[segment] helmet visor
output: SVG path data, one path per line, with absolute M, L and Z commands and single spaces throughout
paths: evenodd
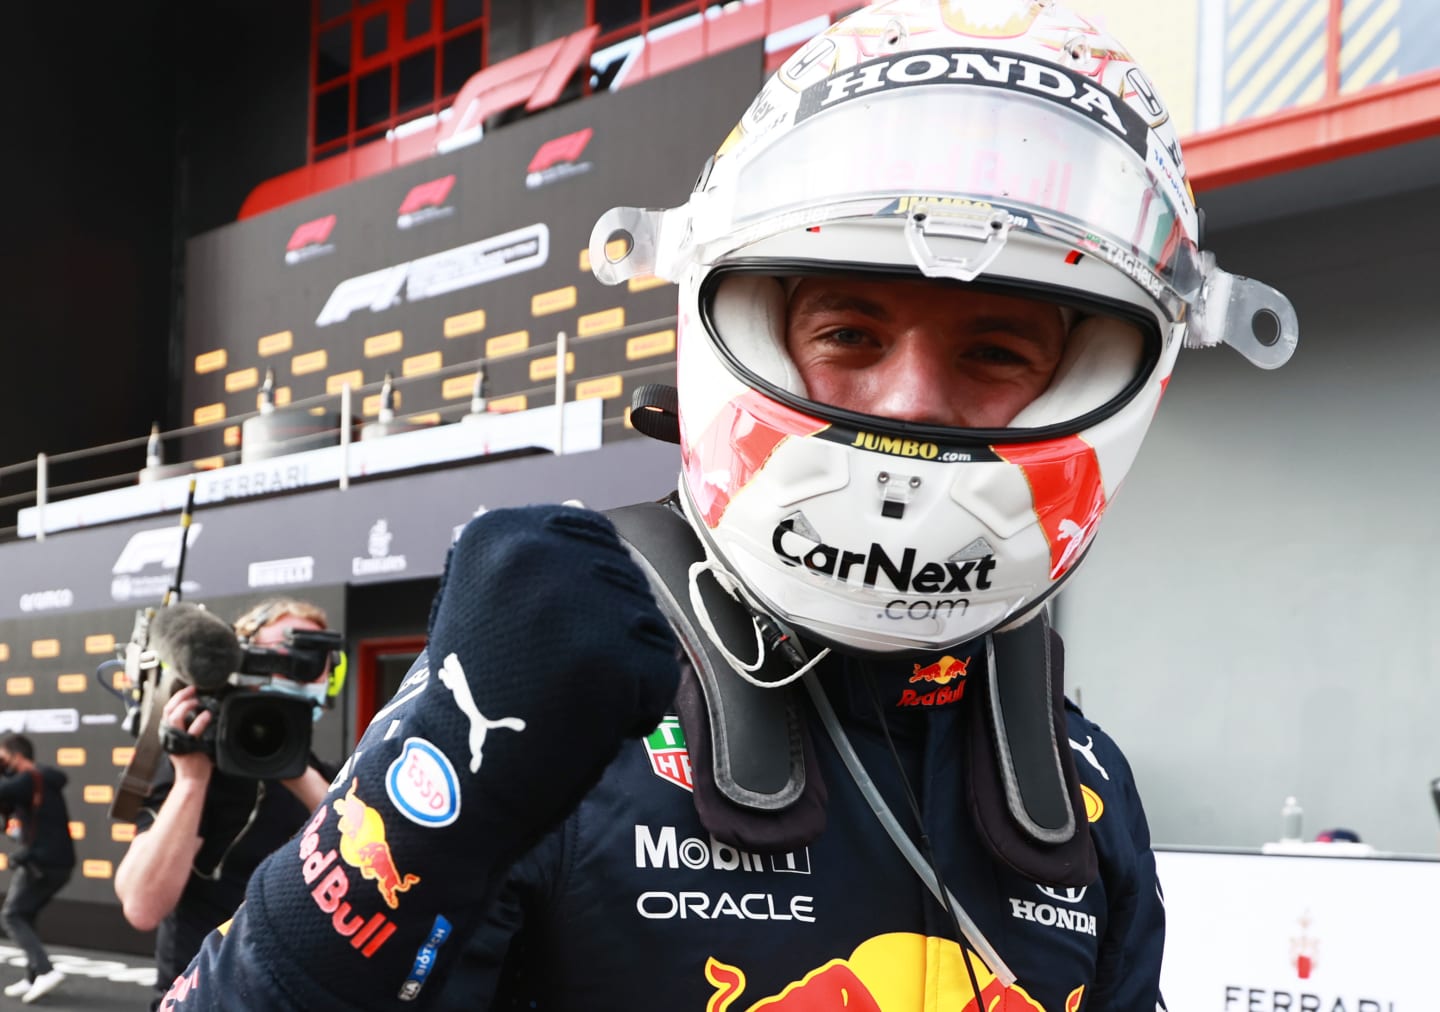
M 803 101 L 794 126 L 752 139 L 727 156 L 736 160 L 734 184 L 713 191 L 694 213 L 696 253 L 701 262 L 714 263 L 743 245 L 784 230 L 862 215 L 906 216 L 917 206 L 984 214 L 992 203 L 1012 212 L 1011 226 L 1053 236 L 1108 260 L 1158 296 L 1163 285 L 1171 303 L 1193 301 L 1201 278 L 1186 223 L 1193 213 L 1178 172 L 1152 173 L 1145 158 L 1105 127 L 1057 103 L 994 88 L 920 86 L 858 97 L 805 117 Z
M 926 429 L 939 438 L 980 437 L 1008 440 L 1036 430 L 1073 431 L 1097 420 L 1129 399 L 1150 369 L 1157 347 L 1152 323 L 1037 298 L 1026 290 L 921 278 L 911 274 L 834 271 L 778 277 L 756 268 L 718 271 L 702 296 L 702 316 L 721 352 L 738 374 L 807 414 L 841 426 L 885 431 L 898 422 L 909 430 Z

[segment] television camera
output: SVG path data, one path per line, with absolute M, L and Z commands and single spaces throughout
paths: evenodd
M 220 772 L 253 779 L 285 779 L 301 775 L 307 767 L 315 715 L 330 701 L 328 670 L 343 663 L 339 632 L 288 628 L 281 643 L 262 646 L 240 639 L 230 625 L 198 605 L 180 603 L 139 612 L 126 658 L 101 664 L 97 678 L 123 667 L 128 677 L 130 700 L 122 727 L 139 738 L 147 725 L 157 730 L 162 748 L 173 755 L 200 751 L 211 756 Z M 198 739 L 171 726 L 157 727 L 159 710 L 181 685 L 195 685 L 200 704 L 216 716 Z

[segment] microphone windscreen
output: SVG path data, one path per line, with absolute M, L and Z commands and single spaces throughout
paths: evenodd
M 225 683 L 231 674 L 239 670 L 244 656 L 236 635 L 228 623 L 199 606 L 181 602 L 159 610 L 150 624 L 151 645 L 162 662 L 176 673 L 181 680 L 203 691 L 215 689 Z

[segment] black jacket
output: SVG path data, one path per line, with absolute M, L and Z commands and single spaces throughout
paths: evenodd
M 35 768 L 39 781 L 28 772 L 13 772 L 0 777 L 0 812 L 7 817 L 13 816 L 19 822 L 19 844 L 11 854 L 10 863 L 16 866 L 27 864 L 42 868 L 72 868 L 76 862 L 75 852 L 69 829 L 70 818 L 63 794 L 68 778 L 60 769 L 37 764 Z M 37 788 L 40 800 L 37 810 L 34 804 Z
M 191 961 L 206 935 L 229 917 L 242 901 L 249 878 L 263 859 L 286 841 L 303 824 L 308 811 L 283 784 L 230 776 L 215 770 L 207 789 L 198 832 L 203 842 L 177 906 L 161 922 L 156 931 L 157 990 L 152 1009 L 176 975 Z M 168 764 L 136 819 L 137 833 L 148 833 L 173 785 L 173 770 Z M 331 771 L 311 755 L 311 764 L 328 776 Z

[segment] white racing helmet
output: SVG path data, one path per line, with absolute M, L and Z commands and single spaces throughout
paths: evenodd
M 1230 344 L 1262 368 L 1281 366 L 1295 348 L 1298 321 L 1287 299 L 1267 286 L 1225 273 L 1199 246 L 1198 216 L 1168 114 L 1148 78 L 1117 43 L 1069 10 L 1041 0 L 892 0 L 851 14 L 805 45 L 771 78 L 703 172 L 687 204 L 667 211 L 616 207 L 597 222 L 589 248 L 595 275 L 608 284 L 651 273 L 679 283 L 677 392 L 683 465 L 681 499 L 711 558 L 753 605 L 823 643 L 874 653 L 945 649 L 1031 615 L 1081 561 L 1150 424 L 1181 345 Z M 1070 330 L 1059 366 L 1045 391 L 1001 429 L 969 429 L 909 423 L 846 410 L 811 399 L 785 344 L 786 303 L 797 277 L 826 275 L 931 279 L 1057 303 Z

